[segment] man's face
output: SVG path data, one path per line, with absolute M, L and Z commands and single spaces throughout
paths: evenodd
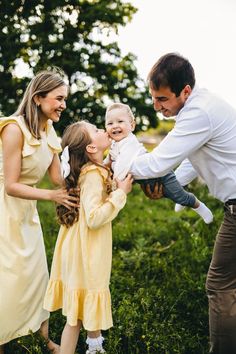
M 175 93 L 172 92 L 169 87 L 161 87 L 157 90 L 154 89 L 150 87 L 150 93 L 152 97 L 154 107 L 155 111 L 160 112 L 164 115 L 162 116 L 169 117 L 176 116 L 180 110 L 181 110 L 185 103 L 191 92 L 191 87 L 188 85 L 186 85 L 177 98 L 175 94 Z

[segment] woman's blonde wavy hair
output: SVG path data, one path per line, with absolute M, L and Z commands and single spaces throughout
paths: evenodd
M 67 86 L 65 79 L 65 73 L 60 69 L 56 68 L 53 70 L 45 70 L 38 73 L 36 75 L 30 82 L 27 87 L 21 102 L 18 107 L 16 111 L 13 115 L 16 116 L 22 115 L 24 118 L 27 126 L 32 135 L 37 139 L 41 138 L 40 137 L 40 129 L 39 108 L 34 100 L 35 95 L 38 95 L 42 97 L 46 97 L 48 93 L 57 88 L 61 86 Z

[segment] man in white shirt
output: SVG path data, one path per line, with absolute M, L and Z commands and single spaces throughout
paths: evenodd
M 169 53 L 160 58 L 149 73 L 148 80 L 155 110 L 160 112 L 166 117 L 176 116 L 176 122 L 174 127 L 161 143 L 150 153 L 139 156 L 133 163 L 130 171 L 136 179 L 161 177 L 185 160 L 178 169 L 178 179 L 190 182 L 197 174 L 204 179 L 212 195 L 224 202 L 225 216 L 217 236 L 212 259 L 207 278 L 206 286 L 209 302 L 210 340 L 211 344 L 210 353 L 219 354 L 236 354 L 236 348 L 236 223 L 236 111 L 226 102 L 204 89 L 198 88 L 195 84 L 194 70 L 188 60 L 175 53 Z M 155 198 L 152 194 L 150 197 Z

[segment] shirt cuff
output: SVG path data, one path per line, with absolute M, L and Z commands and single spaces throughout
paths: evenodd
M 121 189 L 120 190 L 119 188 L 114 191 L 110 193 L 108 198 L 109 200 L 116 208 L 121 209 L 123 208 L 126 203 L 127 197 L 126 193 Z

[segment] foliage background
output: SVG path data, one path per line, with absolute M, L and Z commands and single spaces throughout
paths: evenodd
M 199 198 L 205 201 L 214 212 L 215 222 L 207 226 L 193 211 L 187 210 L 179 214 L 173 213 L 173 203 L 167 200 L 151 201 L 144 196 L 138 186 L 135 186 L 126 206 L 114 222 L 114 251 L 111 287 L 114 321 L 114 328 L 105 333 L 107 354 L 201 354 L 208 353 L 208 327 L 207 304 L 204 286 L 206 273 L 209 265 L 214 240 L 223 212 L 219 203 L 208 196 L 206 188 L 200 184 L 195 184 L 192 188 Z M 129 2 L 105 0 L 0 0 L 1 17 L 0 28 L 0 114 L 8 115 L 14 112 L 28 82 L 30 77 L 18 77 L 15 73 L 16 63 L 23 62 L 29 66 L 31 75 L 44 68 L 58 66 L 66 71 L 71 88 L 67 109 L 56 129 L 61 132 L 70 121 L 80 118 L 89 120 L 98 125 L 103 125 L 105 109 L 110 100 L 121 101 L 130 105 L 137 118 L 137 131 L 157 126 L 158 121 L 145 84 L 138 76 L 135 64 L 135 57 L 131 52 L 123 58 L 116 42 L 108 41 L 108 35 L 130 21 L 136 10 Z M 58 228 L 56 223 L 54 206 L 50 203 L 38 203 L 42 222 L 49 265 L 50 266 Z M 47 353 L 45 345 L 38 335 L 34 334 L 11 342 L 6 347 L 6 354 Z M 50 336 L 59 343 L 65 320 L 59 311 L 52 314 L 50 324 Z M 76 353 L 85 354 L 85 334 L 82 330 Z M 41 185 L 47 187 L 49 182 L 45 179 Z
M 56 127 L 60 134 L 71 120 L 86 119 L 100 126 L 104 123 L 105 109 L 109 101 L 121 101 L 130 105 L 137 118 L 136 131 L 157 126 L 157 117 L 153 109 L 147 88 L 138 75 L 137 70 L 134 64 L 136 58 L 131 52 L 123 57 L 117 44 L 111 35 L 117 32 L 119 26 L 124 26 L 130 21 L 137 10 L 128 2 L 117 0 L 56 0 L 20 0 L 14 1 L 0 0 L 1 17 L 0 28 L 0 97 L 0 111 L 2 115 L 11 115 L 15 110 L 29 81 L 29 77 L 16 77 L 16 63 L 24 63 L 28 65 L 31 76 L 40 70 L 56 66 L 62 68 L 67 75 L 71 89 L 67 104 L 68 108 Z
M 196 182 L 190 189 L 194 193 L 210 207 L 214 214 L 215 221 L 207 226 L 193 210 L 189 209 L 177 214 L 173 211 L 174 203 L 164 198 L 158 201 L 152 201 L 146 198 L 139 187 L 135 185 L 131 194 L 129 194 L 127 204 L 113 223 L 113 264 L 111 282 L 111 289 L 113 309 L 114 327 L 108 331 L 104 332 L 106 349 L 108 354 L 208 354 L 208 311 L 207 298 L 205 292 L 205 280 L 208 267 L 210 262 L 214 239 L 221 220 L 223 216 L 223 209 L 220 203 L 209 196 L 206 187 Z M 45 241 L 49 264 L 50 265 L 58 229 L 55 218 L 55 211 L 52 203 L 40 202 L 39 209 L 45 237 Z M 37 334 L 11 342 L 7 347 L 6 354 L 48 353 Z M 65 321 L 59 310 L 51 315 L 50 326 L 50 336 L 59 343 L 61 334 Z M 84 354 L 86 333 L 82 330 L 76 353 Z M 49 183 L 45 180 L 42 186 L 46 187 Z

